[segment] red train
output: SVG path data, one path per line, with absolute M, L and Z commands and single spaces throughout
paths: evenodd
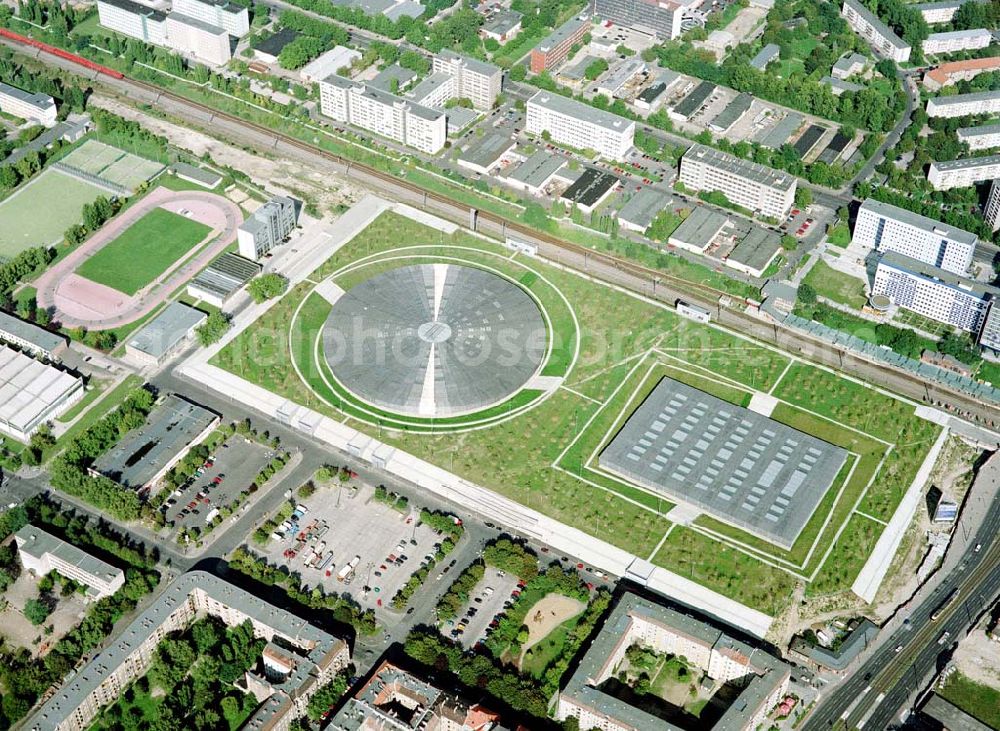
M 13 32 L 5 28 L 0 28 L 0 36 L 7 38 L 21 44 L 28 45 L 39 49 L 44 52 L 67 60 L 101 74 L 117 79 L 123 79 L 125 75 L 120 72 L 59 48 Z

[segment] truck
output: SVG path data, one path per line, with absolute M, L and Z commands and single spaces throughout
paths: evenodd
M 343 582 L 353 575 L 354 572 L 361 559 L 360 555 L 357 555 L 352 559 L 339 570 L 337 575 L 337 579 L 339 582 Z
M 322 571 L 328 567 L 332 562 L 333 556 L 333 552 L 329 551 L 326 555 L 322 562 L 317 566 L 318 570 Z

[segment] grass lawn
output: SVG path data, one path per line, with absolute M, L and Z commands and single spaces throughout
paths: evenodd
M 845 248 L 850 244 L 851 238 L 850 230 L 847 224 L 839 224 L 831 229 L 828 233 L 828 242 L 838 247 Z
M 161 275 L 199 243 L 204 240 L 211 230 L 209 226 L 161 208 L 155 208 L 145 215 L 89 258 L 76 270 L 77 274 L 90 280 L 111 287 L 128 295 L 133 295 Z
M 944 698 L 985 724 L 993 728 L 1000 728 L 1000 691 L 992 687 L 973 681 L 960 673 L 953 673 L 943 687 L 937 691 Z
M 1000 388 L 1000 364 L 984 360 L 983 359 L 976 373 L 976 377 L 981 380 L 988 382 L 996 387 Z
M 42 172 L 2 201 L 0 207 L 0 257 L 8 259 L 27 249 L 38 246 L 51 246 L 61 242 L 65 231 L 72 225 L 81 222 L 83 205 L 92 202 L 105 193 L 102 189 L 59 172 L 50 169 Z
M 56 420 L 62 423 L 69 423 L 79 414 L 86 410 L 106 389 L 109 385 L 110 381 L 102 379 L 92 379 L 88 385 L 88 389 L 84 397 L 71 408 L 59 416 Z
M 804 279 L 804 283 L 811 285 L 820 296 L 855 309 L 861 309 L 867 300 L 864 291 L 865 285 L 861 280 L 839 271 L 830 266 L 824 260 L 819 260 L 813 266 Z
M 97 421 L 122 403 L 131 391 L 143 384 L 143 379 L 136 375 L 130 375 L 105 396 L 60 437 L 51 451 L 43 455 L 43 461 L 57 453 L 70 441 L 81 434 Z

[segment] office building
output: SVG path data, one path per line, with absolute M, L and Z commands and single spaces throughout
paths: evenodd
M 538 91 L 527 103 L 525 131 L 540 136 L 546 131 L 555 142 L 581 150 L 588 149 L 609 160 L 622 160 L 633 145 L 635 122 L 614 114 L 548 91 Z
M 436 153 L 444 147 L 447 136 L 447 118 L 444 112 L 423 106 L 363 83 L 356 83 L 337 75 L 333 75 L 320 82 L 321 108 L 322 115 L 370 131 L 399 143 L 430 154 Z
M 682 156 L 679 181 L 692 191 L 718 191 L 725 195 L 728 200 L 759 215 L 779 220 L 784 219 L 794 202 L 797 181 L 792 175 L 745 160 L 700 144 L 695 144 Z
M 207 317 L 207 313 L 176 301 L 171 303 L 158 315 L 128 340 L 125 347 L 126 354 L 133 362 L 143 366 L 157 366 L 161 365 L 191 342 L 197 328 Z
M 988 156 L 947 161 L 934 161 L 928 166 L 927 180 L 935 190 L 946 190 L 959 187 L 968 187 L 987 180 L 992 180 L 1000 177 L 1000 155 Z
M 556 29 L 532 49 L 530 59 L 530 69 L 532 73 L 538 74 L 546 70 L 551 70 L 566 60 L 573 45 L 582 42 L 583 37 L 589 32 L 591 25 L 589 19 L 584 17 L 571 19 Z
M 231 36 L 241 38 L 249 32 L 249 16 L 248 9 L 229 0 L 172 0 L 172 11 L 197 20 L 209 25 L 221 28 Z
M 207 572 L 191 571 L 178 577 L 110 644 L 97 654 L 62 687 L 53 693 L 25 723 L 24 728 L 33 731 L 84 731 L 103 707 L 116 701 L 131 683 L 146 673 L 156 656 L 159 643 L 170 634 L 184 629 L 197 619 L 207 614 L 217 618 L 229 627 L 250 622 L 255 636 L 281 645 L 292 669 L 281 677 L 261 678 L 250 671 L 243 682 L 254 687 L 265 700 L 242 727 L 248 729 L 288 729 L 293 719 L 303 714 L 312 695 L 350 663 L 349 648 L 344 641 L 273 605 Z M 265 672 L 269 661 L 264 660 Z
M 107 29 L 156 45 L 167 46 L 166 23 L 166 13 L 130 0 L 97 0 L 99 24 Z
M 859 209 L 851 241 L 873 252 L 895 252 L 956 274 L 964 274 L 970 268 L 977 241 L 975 234 L 895 206 L 868 198 Z
M 21 350 L 34 356 L 39 356 L 55 361 L 68 345 L 68 339 L 63 335 L 55 333 L 9 314 L 0 310 L 0 341 L 14 346 Z
M 1000 146 L 1000 124 L 988 124 L 974 127 L 964 127 L 956 129 L 956 136 L 959 141 L 968 145 L 969 149 L 974 151 L 994 148 Z
M 503 72 L 501 68 L 492 64 L 466 57 L 445 49 L 433 58 L 433 73 L 438 74 L 445 74 L 454 80 L 453 98 L 465 98 L 472 101 L 474 108 L 481 111 L 491 109 L 502 90 Z
M 898 63 L 903 63 L 909 60 L 911 52 L 911 46 L 904 41 L 885 23 L 881 20 L 864 5 L 861 0 L 844 0 L 841 14 L 847 21 L 851 28 L 869 43 L 876 52 Z
M 187 286 L 187 294 L 196 299 L 219 308 L 225 307 L 231 299 L 244 285 L 261 272 L 261 264 L 231 252 L 226 252 L 195 277 Z
M 995 114 L 1000 111 L 1000 90 L 976 92 L 946 96 L 940 96 L 927 99 L 926 110 L 929 117 L 936 117 L 951 118 L 971 115 L 988 114 Z
M 1000 300 L 993 299 L 991 303 L 979 335 L 977 342 L 982 348 L 989 350 L 995 361 L 1000 355 Z
M 14 538 L 22 567 L 40 578 L 53 571 L 86 587 L 88 599 L 98 600 L 113 594 L 124 585 L 125 577 L 123 571 L 97 558 L 29 523 L 15 533 Z
M 166 24 L 167 45 L 175 50 L 192 55 L 199 60 L 214 65 L 224 65 L 232 58 L 232 52 L 229 33 L 222 28 L 177 12 L 172 12 L 167 15 Z
M 868 59 L 863 55 L 856 53 L 852 53 L 839 59 L 833 66 L 831 70 L 831 75 L 835 78 L 843 80 L 847 79 L 854 75 L 863 73 L 868 64 Z
M 885 295 L 894 304 L 934 320 L 977 335 L 983 327 L 991 302 L 1000 295 L 1000 289 L 953 273 L 895 252 L 888 252 L 881 255 L 874 255 L 875 269 L 871 289 L 872 295 Z
M 232 58 L 230 34 L 223 28 L 177 11 L 165 13 L 129 0 L 98 0 L 99 23 L 109 29 L 154 45 L 163 46 L 193 56 L 196 60 L 215 65 L 223 65 Z M 199 11 L 203 4 L 198 0 L 189 0 L 197 5 Z
M 682 31 L 681 25 L 684 7 L 681 3 L 670 0 L 595 0 L 594 13 L 600 18 L 625 27 L 638 26 L 645 30 L 652 30 L 660 40 L 669 40 L 679 37 Z
M 770 711 L 782 700 L 789 687 L 790 668 L 779 659 L 742 641 L 691 615 L 665 607 L 632 593 L 625 593 L 602 625 L 565 688 L 558 695 L 555 715 L 560 722 L 574 716 L 578 720 L 581 731 L 598 728 L 604 731 L 680 731 L 681 727 L 628 702 L 629 695 L 607 692 L 602 686 L 613 677 L 631 647 L 636 646 L 664 655 L 682 657 L 706 677 L 701 687 L 717 690 L 725 685 L 732 690 L 731 699 L 714 698 L 711 704 L 724 703 L 724 709 L 714 724 L 701 724 L 699 728 L 727 731 L 751 731 L 765 725 Z
M 57 105 L 51 96 L 40 93 L 31 93 L 5 83 L 0 82 L 0 112 L 32 122 L 47 127 L 54 127 L 57 121 Z
M 384 660 L 373 672 L 357 692 L 352 695 L 333 718 L 328 728 L 333 731 L 500 731 L 500 716 L 477 703 L 471 702 L 433 685 L 419 677 Z
M 58 417 L 84 396 L 84 384 L 82 379 L 50 365 L 45 364 L 7 346 L 1 346 L 0 351 L 0 431 L 20 441 L 27 442 L 34 431 L 42 424 Z
M 918 3 L 908 6 L 913 10 L 919 11 L 925 22 L 929 25 L 947 23 L 951 22 L 959 8 L 967 2 L 977 0 L 935 0 L 937 1 Z
M 930 34 L 922 43 L 923 53 L 928 55 L 953 53 L 961 51 L 981 49 L 990 45 L 992 41 L 992 33 L 986 29 L 972 29 Z
M 502 45 L 516 37 L 521 32 L 523 15 L 519 11 L 507 10 L 500 10 L 488 18 L 480 29 L 480 36 L 485 39 L 493 39 Z
M 338 45 L 307 64 L 300 70 L 299 75 L 302 80 L 308 83 L 319 82 L 331 75 L 339 73 L 344 69 L 349 67 L 356 61 L 361 59 L 362 55 L 359 51 Z
M 293 199 L 283 196 L 275 196 L 256 211 L 238 227 L 239 254 L 247 259 L 255 260 L 260 259 L 282 243 L 295 227 L 297 223 L 298 206 Z
M 924 86 L 933 91 L 937 91 L 944 87 L 952 85 L 959 81 L 970 80 L 981 73 L 995 71 L 1000 69 L 1000 56 L 951 62 L 940 65 L 924 74 L 923 81 Z
M 994 180 L 991 185 L 986 205 L 984 209 L 984 220 L 990 226 L 992 231 L 1000 230 L 1000 180 Z

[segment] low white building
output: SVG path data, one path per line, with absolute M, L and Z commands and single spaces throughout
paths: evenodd
M 988 114 L 995 114 L 1000 112 L 1000 91 L 985 91 L 945 96 L 939 96 L 928 99 L 926 106 L 926 113 L 931 117 L 951 118 L 971 115 Z
M 21 528 L 13 537 L 18 549 L 18 555 L 23 567 L 40 578 L 53 571 L 88 588 L 87 596 L 95 601 L 113 594 L 124 585 L 125 576 L 122 570 L 101 560 L 33 525 L 29 524 Z
M 0 349 L 0 431 L 25 443 L 40 425 L 58 417 L 84 396 L 84 384 L 82 379 L 53 366 L 47 365 L 9 347 L 3 345 Z
M 158 315 L 126 341 L 125 350 L 129 359 L 142 366 L 157 366 L 161 365 L 191 342 L 197 328 L 207 317 L 206 313 L 179 302 L 172 302 Z
M 974 151 L 994 148 L 1000 146 L 1000 124 L 988 124 L 974 127 L 964 127 L 956 130 L 956 136 L 959 141 L 968 145 L 970 150 Z
M 784 219 L 792 207 L 798 182 L 794 176 L 720 151 L 700 144 L 695 144 L 682 156 L 679 181 L 691 191 L 718 191 L 725 195 L 729 201 L 760 215 L 779 220 Z
M 984 181 L 1000 178 L 1000 155 L 966 158 L 949 161 L 934 161 L 928 167 L 927 180 L 935 190 L 945 190 L 961 187 L 968 187 Z
M 47 127 L 55 126 L 57 119 L 57 107 L 53 98 L 45 94 L 28 92 L 0 81 L 0 111 L 13 116 Z
M 553 141 L 581 150 L 587 149 L 594 150 L 601 157 L 611 160 L 623 160 L 633 145 L 635 122 L 548 91 L 538 91 L 527 103 L 525 131 L 542 137 L 546 131 Z
M 851 28 L 869 43 L 876 52 L 898 63 L 903 63 L 909 60 L 911 52 L 911 46 L 904 41 L 884 22 L 873 13 L 859 0 L 844 0 L 841 14 L 847 21 Z
M 992 41 L 992 33 L 986 29 L 971 29 L 930 34 L 922 43 L 922 49 L 924 54 L 928 55 L 945 54 L 968 50 L 974 50 L 984 48 L 990 45 Z
M 302 68 L 299 73 L 300 79 L 307 83 L 318 82 L 333 74 L 338 74 L 341 70 L 351 66 L 356 61 L 360 59 L 362 55 L 359 51 L 338 45 L 323 54 Z

